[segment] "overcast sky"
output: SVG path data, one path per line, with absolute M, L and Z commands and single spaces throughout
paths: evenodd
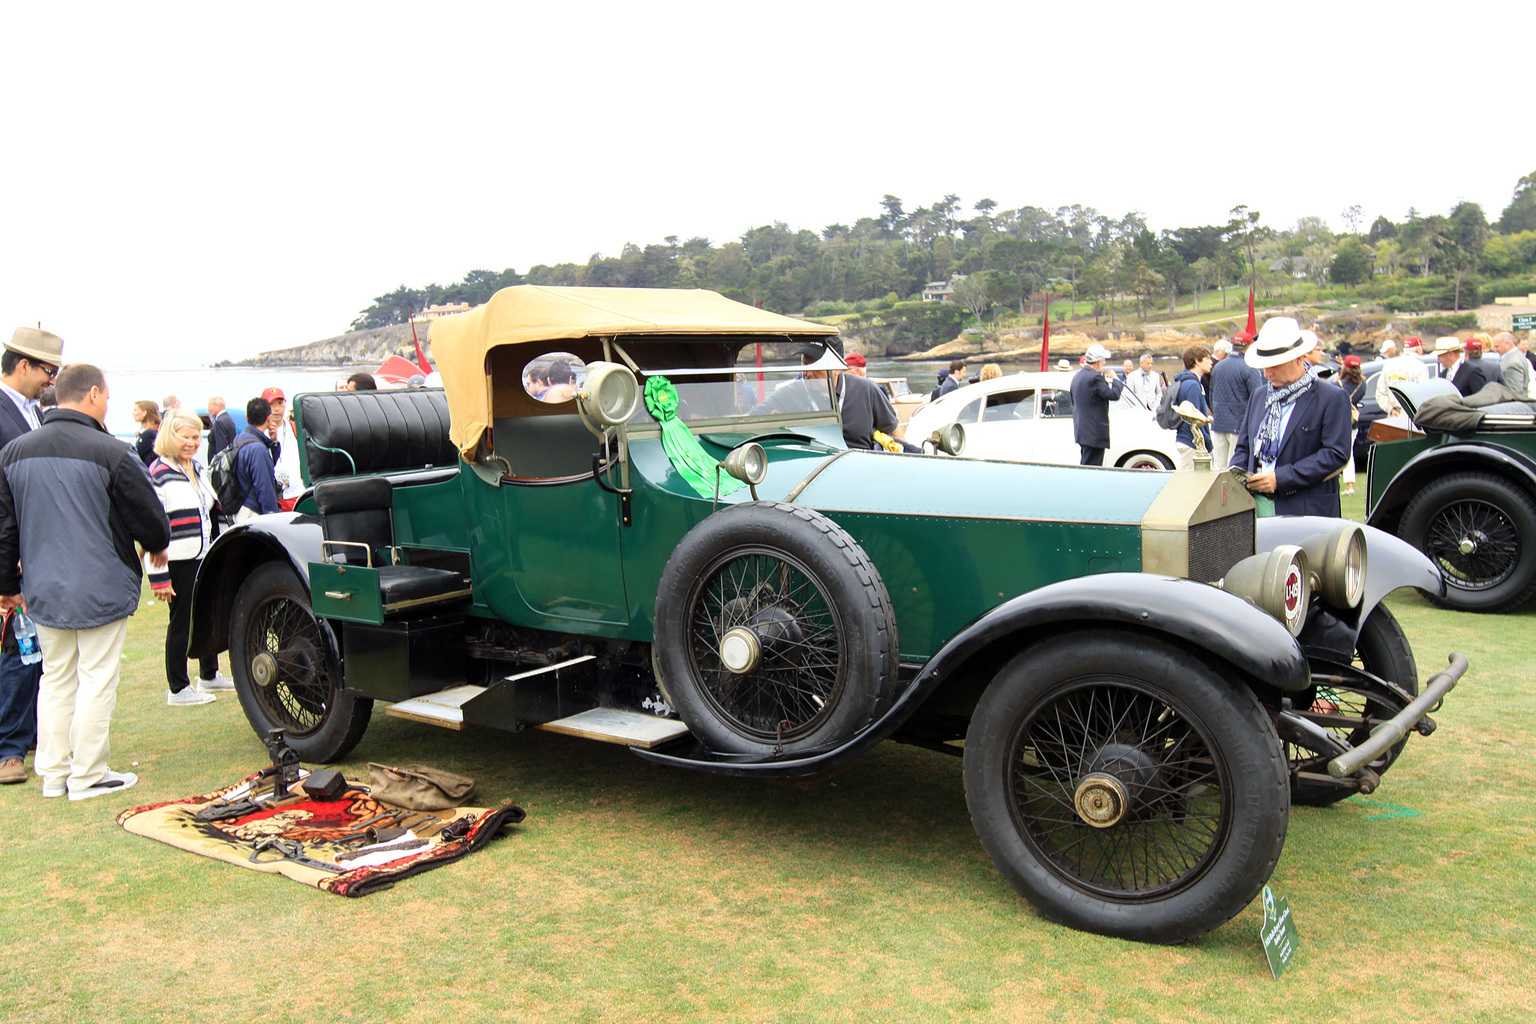
M 1536 169 L 1536 135 L 1516 123 L 1527 111 L 1517 40 L 1536 26 L 1531 7 L 1472 0 L 1445 6 L 1364 2 L 1261 4 L 1064 4 L 1048 13 L 1029 3 L 520 4 L 422 3 L 51 3 L 0 3 L 3 223 L 0 246 L 0 328 L 41 324 L 66 338 L 66 356 L 113 366 L 191 365 L 339 334 L 374 297 L 400 284 L 452 283 L 469 270 L 573 261 L 674 235 L 727 241 L 774 219 L 809 230 L 876 214 L 887 192 L 915 208 L 952 193 L 1009 207 L 1083 204 L 1115 216 L 1138 209 L 1155 229 L 1220 222 L 1241 202 L 1278 228 L 1315 214 L 1341 229 L 1343 209 L 1360 203 L 1365 218 L 1446 211 L 1465 197 L 1496 219 L 1520 177 Z

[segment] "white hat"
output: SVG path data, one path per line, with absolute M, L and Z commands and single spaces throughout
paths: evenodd
M 1260 369 L 1281 365 L 1304 355 L 1315 347 L 1318 342 L 1315 333 L 1302 330 L 1294 317 L 1272 317 L 1265 322 L 1254 342 L 1245 353 L 1245 362 L 1250 366 Z
M 1112 352 L 1099 343 L 1093 343 L 1088 347 L 1085 357 L 1085 362 L 1090 364 L 1105 361 L 1112 357 Z
M 1057 370 L 1064 371 L 1070 370 L 1070 364 L 1066 357 L 1058 360 L 1056 367 Z
M 1437 339 L 1434 348 L 1435 352 L 1455 351 L 1459 352 L 1463 350 L 1463 344 L 1459 338 L 1454 336 L 1445 336 Z

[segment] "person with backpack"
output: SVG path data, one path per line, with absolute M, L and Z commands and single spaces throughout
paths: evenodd
M 234 452 L 233 483 L 237 493 L 228 496 L 222 488 L 219 492 L 220 504 L 228 515 L 230 504 L 228 498 L 235 497 L 233 519 L 238 522 L 263 514 L 280 512 L 276 491 L 275 468 L 277 444 L 267 433 L 267 425 L 272 413 L 271 403 L 259 397 L 249 400 L 246 410 L 247 427 L 236 439 L 231 447 Z
M 1212 446 L 1212 469 L 1218 472 L 1226 470 L 1246 413 L 1250 395 L 1264 387 L 1265 383 L 1262 372 L 1248 365 L 1244 358 L 1236 356 L 1234 344 L 1234 356 L 1216 362 L 1211 371 L 1211 383 L 1208 397 L 1213 421 L 1210 426 Z M 1251 344 L 1252 338 L 1243 332 L 1232 339 L 1239 345 Z
M 177 412 L 166 418 L 155 444 L 156 457 L 147 467 L 152 485 L 171 525 L 167 561 L 158 567 L 147 554 L 144 561 L 153 595 L 170 606 L 165 648 L 165 662 L 168 686 L 167 705 L 174 707 L 199 705 L 215 700 L 214 692 L 233 690 L 233 682 L 218 671 L 217 657 L 200 659 L 198 684 L 194 686 L 189 678 L 187 654 L 193 584 L 202 559 L 219 530 L 215 515 L 217 500 L 205 470 L 194 459 L 202 443 L 201 418 L 185 412 Z
M 1182 352 L 1184 370 L 1177 374 L 1168 390 L 1174 396 L 1171 405 L 1175 407 L 1187 401 L 1201 413 L 1210 415 L 1201 377 L 1212 370 L 1211 351 L 1201 345 L 1192 345 Z M 1180 417 L 1176 429 L 1175 443 L 1178 471 L 1194 471 L 1196 448 L 1192 426 Z M 1211 446 L 1210 429 L 1201 425 L 1202 439 L 1207 452 Z

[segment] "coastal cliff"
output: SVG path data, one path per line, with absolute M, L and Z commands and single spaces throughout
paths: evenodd
M 233 366 L 278 367 L 302 366 L 343 368 L 361 366 L 377 366 L 391 355 L 399 355 L 414 362 L 415 354 L 411 326 L 406 324 L 356 331 L 294 347 L 266 352 L 244 359 L 223 361 L 214 365 L 220 367 Z M 432 352 L 427 340 L 427 324 L 416 324 L 416 332 L 429 359 Z

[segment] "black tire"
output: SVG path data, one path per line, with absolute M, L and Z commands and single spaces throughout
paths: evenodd
M 285 564 L 267 563 L 254 570 L 237 592 L 231 613 L 230 660 L 236 690 L 247 719 L 260 738 L 273 729 L 283 729 L 288 746 L 305 762 L 327 763 L 340 759 L 357 744 L 370 722 L 373 701 L 345 690 L 328 625 L 313 615 L 308 595 L 293 572 Z M 270 680 L 260 685 L 254 661 L 269 655 Z
M 1364 679 L 1346 686 L 1316 685 L 1293 702 L 1302 714 L 1355 747 L 1369 738 L 1374 722 L 1392 716 L 1405 705 L 1405 701 Z M 1351 665 L 1398 686 L 1411 696 L 1417 696 L 1419 687 L 1416 664 L 1408 641 L 1398 621 L 1384 605 L 1378 605 L 1362 624 Z M 1328 757 L 1287 742 L 1287 754 L 1292 773 L 1291 796 L 1292 805 L 1327 806 L 1354 795 L 1354 790 L 1323 784 L 1302 782 L 1294 775 L 1298 771 L 1325 774 Z M 1378 775 L 1385 773 L 1406 746 L 1406 737 L 1369 766 Z M 1344 667 L 1314 663 L 1313 675 L 1344 675 Z
M 1496 613 L 1517 609 L 1536 593 L 1536 503 L 1529 493 L 1501 478 L 1486 473 L 1470 472 L 1448 475 L 1429 484 L 1404 507 L 1399 534 L 1426 554 L 1441 569 L 1448 590 L 1445 599 L 1430 598 L 1441 606 L 1466 611 Z
M 1139 941 L 1177 944 L 1224 924 L 1248 905 L 1272 874 L 1283 846 L 1290 812 L 1283 750 L 1270 718 L 1249 690 L 1228 684 L 1200 659 L 1166 642 L 1134 634 L 1092 630 L 1055 637 L 1019 653 L 1000 670 L 976 707 L 965 741 L 964 774 L 968 806 L 983 846 L 1009 884 L 1047 918 L 1074 928 Z M 1105 775 L 1119 781 L 1119 797 L 1105 801 Z M 1084 815 L 1119 807 L 1095 826 Z
M 1170 471 L 1174 470 L 1174 464 L 1160 453 L 1149 451 L 1137 451 L 1122 457 L 1117 463 L 1117 468 L 1139 469 L 1153 471 L 1157 470 Z
M 865 553 L 845 531 L 818 512 L 789 504 L 759 502 L 734 506 L 706 518 L 683 538 L 664 569 L 656 603 L 654 656 L 664 694 L 695 735 L 712 750 L 761 756 L 803 750 L 846 739 L 870 722 L 896 690 L 898 649 L 895 619 L 885 585 Z M 747 630 L 762 647 L 756 666 L 738 674 L 725 668 L 720 651 L 722 639 L 733 629 Z

